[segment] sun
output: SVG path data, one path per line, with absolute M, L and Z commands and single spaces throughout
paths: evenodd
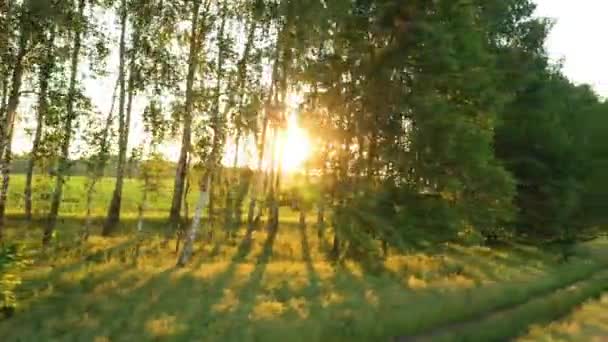
M 287 128 L 283 145 L 283 157 L 281 163 L 282 169 L 287 172 L 293 172 L 302 170 L 304 164 L 310 156 L 310 141 L 306 131 L 299 127 L 296 114 L 292 113 L 288 119 Z

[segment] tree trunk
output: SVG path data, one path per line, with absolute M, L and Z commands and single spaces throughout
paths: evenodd
M 87 241 L 90 235 L 91 227 L 93 222 L 92 215 L 92 203 L 93 197 L 97 183 L 102 176 L 107 161 L 109 133 L 112 123 L 113 114 L 117 96 L 118 89 L 120 84 L 120 79 L 117 79 L 114 89 L 110 109 L 106 118 L 104 127 L 102 134 L 100 150 L 97 162 L 89 179 L 90 184 L 87 190 L 87 211 L 85 223 L 82 234 L 82 242 Z
M 212 122 L 212 128 L 214 133 L 213 138 L 211 157 L 212 159 L 212 170 L 210 173 L 211 181 L 216 183 L 221 186 L 221 154 L 223 148 L 224 134 L 224 129 L 223 120 L 220 107 L 221 93 L 221 86 L 224 76 L 224 50 L 225 52 L 223 41 L 227 19 L 226 5 L 224 2 L 222 12 L 222 17 L 220 27 L 218 33 L 218 38 L 220 41 L 217 57 L 217 68 L 215 96 L 214 110 L 213 110 L 215 117 Z M 209 191 L 208 213 L 210 221 L 213 222 L 215 217 L 214 210 L 214 199 L 215 197 L 213 191 Z
M 184 220 L 185 224 L 188 224 L 189 218 L 189 205 L 188 198 L 190 191 L 190 185 L 191 181 L 189 175 L 187 175 L 186 178 L 185 189 L 183 197 L 183 210 Z M 188 158 L 187 164 L 186 164 L 188 169 L 190 166 L 190 158 Z
M 306 228 L 306 215 L 309 208 L 308 205 L 310 203 L 305 203 L 304 197 L 301 193 L 300 195 L 299 202 L 299 206 L 300 214 L 299 223 L 301 228 L 304 229 Z M 307 188 L 310 186 L 309 177 L 309 168 L 307 163 L 305 166 L 305 176 L 304 187 Z
M 335 259 L 337 260 L 339 258 L 340 254 L 340 242 L 337 231 L 336 232 L 335 236 L 334 234 L 333 244 L 331 252 L 331 256 Z
M 82 231 L 81 236 L 81 241 L 86 242 L 89 237 L 93 219 L 92 218 L 92 210 L 94 190 L 96 185 L 97 179 L 93 179 L 89 185 L 87 189 L 86 204 L 86 217 L 85 224 Z
M 27 46 L 28 40 L 25 34 L 25 20 L 22 18 L 21 28 L 22 32 L 19 41 L 19 45 L 13 70 L 11 82 L 11 89 L 8 98 L 4 115 L 4 121 L 0 130 L 0 172 L 2 175 L 2 186 L 0 190 L 0 241 L 2 240 L 7 197 L 10 178 L 10 170 L 11 148 L 16 113 L 20 98 L 20 92 L 23 74 L 23 63 L 27 50 Z
M 237 178 L 238 174 L 237 167 L 238 169 L 239 151 L 240 147 L 241 131 L 242 130 L 238 129 L 235 144 L 235 154 L 233 162 L 233 171 L 235 175 L 235 179 Z
M 211 184 L 210 177 L 208 174 L 203 181 L 204 183 L 201 188 L 197 205 L 196 210 L 190 229 L 186 235 L 184 243 L 184 247 L 178 259 L 177 264 L 178 267 L 183 267 L 188 263 L 193 253 L 194 243 L 198 234 L 203 213 L 209 202 L 209 194 L 211 190 Z
M 0 189 L 0 241 L 2 241 L 3 235 L 3 230 L 7 199 L 10 180 L 10 166 L 12 154 L 11 147 L 12 149 L 12 131 L 7 139 L 8 140 L 4 156 L 1 160 L 4 166 L 3 165 L 1 176 L 2 174 L 2 185 Z
M 179 253 L 180 244 L 182 239 L 185 235 L 186 230 L 189 223 L 189 204 L 188 197 L 190 192 L 191 178 L 191 174 L 186 174 L 186 179 L 185 188 L 183 196 L 183 219 L 181 221 L 177 230 L 177 233 L 175 249 L 175 253 Z M 190 167 L 190 156 L 186 164 L 188 170 Z
M 55 189 L 52 198 L 51 206 L 48 219 L 43 238 L 43 244 L 46 245 L 51 241 L 54 231 L 61 201 L 63 192 L 63 187 L 65 180 L 65 175 L 69 166 L 69 150 L 73 128 L 72 124 L 75 118 L 74 104 L 76 97 L 76 88 L 78 68 L 81 45 L 81 30 L 77 29 L 75 34 L 73 52 L 72 50 L 71 61 L 69 90 L 67 100 L 66 116 L 63 129 L 65 134 L 61 145 L 61 154 L 59 158 L 59 163 L 57 172 Z M 85 5 L 85 0 L 79 0 L 78 9 L 78 16 L 82 21 Z
M 198 32 L 199 13 L 201 0 L 195 0 L 192 13 L 192 25 L 189 46 L 188 72 L 186 83 L 186 93 L 183 129 L 180 153 L 176 169 L 176 173 L 171 207 L 170 211 L 169 226 L 167 230 L 167 238 L 176 230 L 179 224 L 186 176 L 188 169 L 187 165 L 188 157 L 191 148 L 192 122 L 192 116 L 194 96 L 194 91 L 193 87 L 196 71 L 198 67 L 198 57 L 201 41 L 200 37 L 203 32 Z
M 47 43 L 46 48 L 47 49 L 46 60 L 40 69 L 39 82 L 38 107 L 36 120 L 37 122 L 34 137 L 26 171 L 26 180 L 24 192 L 24 204 L 26 220 L 31 222 L 32 218 L 32 189 L 33 173 L 38 156 L 44 123 L 48 110 L 48 102 L 47 98 L 48 94 L 49 81 L 54 67 L 54 53 L 53 49 L 55 37 L 55 31 L 53 30 Z
M 118 225 L 120 218 L 120 210 L 122 199 L 122 191 L 124 182 L 124 178 L 126 155 L 128 140 L 128 129 L 129 123 L 125 118 L 125 108 L 126 96 L 130 97 L 127 112 L 131 110 L 131 104 L 133 92 L 133 73 L 129 74 L 128 87 L 125 86 L 126 70 L 125 72 L 126 54 L 126 40 L 127 14 L 127 7 L 126 0 L 122 0 L 121 7 L 121 31 L 119 47 L 119 55 L 120 59 L 119 66 L 119 81 L 120 85 L 119 104 L 119 112 L 118 116 L 119 122 L 119 151 L 117 164 L 115 185 L 107 216 L 103 226 L 102 235 L 107 236 L 111 235 Z M 131 59 L 131 67 L 133 67 L 133 59 Z M 130 117 L 128 113 L 126 115 Z
M 148 187 L 147 181 L 144 187 L 142 196 L 142 200 L 139 206 L 138 211 L 138 220 L 137 229 L 138 233 L 142 233 L 143 231 L 144 218 L 145 210 L 147 209 Z
M 274 186 L 273 195 L 271 199 L 272 215 L 271 221 L 272 223 L 271 231 L 276 232 L 278 228 L 279 222 L 280 217 L 279 216 L 280 203 L 281 189 L 281 179 L 283 170 L 283 166 L 284 148 L 285 145 L 282 141 L 285 139 L 278 139 L 281 140 L 278 162 L 278 166 L 276 174 L 276 182 Z M 286 135 L 283 133 L 277 132 L 277 135 Z
M 253 230 L 254 226 L 260 221 L 263 210 L 263 199 L 266 189 L 265 178 L 266 180 L 266 173 L 263 169 L 263 162 L 265 155 L 266 143 L 269 119 L 272 114 L 272 103 L 274 86 L 278 77 L 279 55 L 279 49 L 277 48 L 272 74 L 271 82 L 272 85 L 265 103 L 265 111 L 262 128 L 261 140 L 259 146 L 258 172 L 257 176 L 258 180 L 254 182 L 251 194 L 248 217 L 248 230 Z M 258 215 L 254 214 L 256 206 L 256 201 L 258 201 Z
M 268 121 L 268 113 L 264 115 L 262 130 L 259 147 L 257 174 L 254 175 L 254 182 L 250 196 L 250 200 L 248 212 L 248 231 L 253 231 L 254 227 L 256 223 L 255 212 L 257 197 L 262 196 L 263 190 L 263 182 L 265 171 L 264 173 L 263 167 L 264 151 L 266 147 L 266 140 Z M 263 205 L 259 205 L 260 207 Z
M 242 210 L 241 206 L 242 204 L 237 195 L 237 190 L 239 187 L 239 170 L 238 166 L 241 132 L 238 128 L 235 144 L 235 156 L 233 162 L 233 169 L 232 167 L 233 176 L 231 181 L 229 185 L 229 194 L 228 199 L 230 199 L 230 206 L 226 206 L 229 211 L 229 219 L 232 225 L 232 232 L 238 229 L 242 220 L 241 216 Z

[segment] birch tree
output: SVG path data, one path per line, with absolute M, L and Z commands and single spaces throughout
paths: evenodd
M 70 74 L 69 87 L 66 102 L 66 113 L 63 119 L 63 135 L 61 143 L 61 149 L 57 169 L 55 188 L 52 197 L 50 210 L 46 226 L 44 230 L 43 244 L 47 245 L 50 243 L 54 233 L 63 193 L 63 189 L 69 165 L 69 156 L 70 148 L 73 132 L 73 124 L 77 116 L 76 104 L 78 93 L 77 85 L 78 81 L 78 73 L 81 55 L 82 40 L 85 27 L 85 18 L 84 13 L 86 4 L 86 0 L 79 0 L 72 21 L 74 37 L 70 60 Z

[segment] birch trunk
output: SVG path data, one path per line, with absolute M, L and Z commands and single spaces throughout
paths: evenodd
M 186 265 L 192 257 L 195 240 L 199 231 L 203 213 L 209 202 L 209 194 L 211 190 L 211 185 L 210 176 L 207 174 L 204 185 L 201 188 L 195 212 L 191 226 L 185 237 L 184 246 L 177 262 L 177 267 L 182 267 Z
M 191 22 L 192 26 L 190 35 L 188 65 L 188 70 L 186 82 L 185 107 L 184 113 L 182 138 L 179 158 L 177 163 L 172 202 L 170 211 L 169 226 L 167 230 L 167 238 L 176 230 L 179 223 L 186 176 L 188 169 L 187 165 L 188 157 L 191 147 L 192 125 L 192 116 L 194 97 L 194 91 L 193 87 L 196 72 L 198 68 L 201 37 L 204 31 L 199 32 L 199 18 L 200 14 L 201 0 L 194 0 Z
M 5 112 L 3 118 L 2 127 L 0 127 L 0 172 L 2 176 L 2 185 L 0 191 L 0 241 L 2 240 L 7 197 L 10 180 L 10 167 L 12 138 L 17 108 L 20 100 L 20 92 L 24 68 L 23 64 L 27 50 L 28 40 L 25 33 L 25 21 L 22 17 L 21 28 L 21 32 L 18 49 L 12 75 L 10 92 L 8 96 Z
M 273 88 L 272 86 L 265 103 L 265 112 L 263 120 L 259 151 L 257 181 L 254 180 L 254 185 L 251 192 L 248 216 L 248 234 L 252 231 L 261 218 L 263 207 L 262 203 L 265 190 L 265 185 L 264 185 L 266 173 L 263 169 L 263 161 L 265 157 L 266 142 L 269 119 L 271 115 L 273 92 Z M 277 49 L 272 74 L 271 84 L 275 86 L 278 75 L 278 66 L 279 60 L 278 47 Z M 258 202 L 258 216 L 255 215 L 256 202 Z
M 212 160 L 211 173 L 210 171 L 211 182 L 215 182 L 221 186 L 221 152 L 223 148 L 224 134 L 224 128 L 220 105 L 221 95 L 221 87 L 224 76 L 223 68 L 224 64 L 225 45 L 222 41 L 224 37 L 227 20 L 226 2 L 222 9 L 222 17 L 218 33 L 218 38 L 220 41 L 217 57 L 217 73 L 216 78 L 214 112 L 215 117 L 212 123 L 212 128 L 214 132 L 211 156 Z M 210 190 L 209 194 L 208 213 L 210 221 L 213 222 L 215 218 L 214 207 L 214 192 Z
M 87 188 L 86 205 L 86 217 L 85 224 L 82 231 L 81 236 L 81 241 L 86 242 L 90 235 L 90 228 L 92 225 L 92 206 L 94 191 L 97 179 L 93 179 Z
M 147 208 L 148 190 L 148 184 L 145 184 L 142 196 L 142 199 L 138 209 L 138 218 L 137 229 L 138 233 L 143 233 L 144 215 Z
M 115 185 L 107 216 L 103 226 L 102 235 L 107 236 L 111 235 L 116 228 L 120 219 L 120 210 L 122 199 L 122 191 L 123 187 L 126 157 L 126 153 L 128 141 L 128 128 L 130 123 L 126 120 L 130 117 L 131 104 L 133 93 L 133 71 L 134 61 L 131 59 L 130 67 L 131 71 L 128 82 L 128 86 L 125 85 L 126 73 L 125 66 L 127 57 L 126 54 L 126 29 L 128 24 L 127 17 L 127 5 L 126 0 L 122 0 L 121 5 L 121 31 L 119 47 L 119 80 L 120 86 L 118 119 L 119 121 L 119 151 L 117 164 Z M 125 114 L 125 104 L 127 95 L 129 101 Z
M 71 57 L 71 61 L 69 90 L 67 100 L 66 117 L 64 123 L 64 135 L 61 147 L 61 153 L 57 173 L 55 189 L 52 198 L 51 206 L 47 223 L 44 231 L 43 244 L 48 245 L 52 238 L 56 223 L 63 192 L 63 187 L 69 163 L 69 150 L 73 128 L 72 125 L 75 118 L 74 104 L 76 97 L 76 87 L 79 61 L 81 45 L 81 30 L 77 29 L 75 33 L 74 44 Z M 79 0 L 78 7 L 78 18 L 82 21 L 85 5 L 85 0 Z
M 44 123 L 44 119 L 46 118 L 48 109 L 48 92 L 49 82 L 54 66 L 54 52 L 53 50 L 55 37 L 55 33 L 53 30 L 46 45 L 47 53 L 45 63 L 40 67 L 39 82 L 38 107 L 37 111 L 35 132 L 29 159 L 26 171 L 26 180 L 24 192 L 24 204 L 26 220 L 31 222 L 32 218 L 32 189 L 33 173 L 38 156 Z
M 89 237 L 93 219 L 92 218 L 92 200 L 98 180 L 103 176 L 103 172 L 106 165 L 106 160 L 107 156 L 109 133 L 113 119 L 113 114 L 117 96 L 120 80 L 117 79 L 114 89 L 110 109 L 106 118 L 101 140 L 100 155 L 97 163 L 89 180 L 90 182 L 87 192 L 87 211 L 85 223 L 82 233 L 82 241 L 87 241 Z

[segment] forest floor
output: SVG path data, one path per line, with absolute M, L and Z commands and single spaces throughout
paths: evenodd
M 447 243 L 416 246 L 402 253 L 391 252 L 389 256 L 374 264 L 351 260 L 335 263 L 327 256 L 331 239 L 329 231 L 321 239 L 313 225 L 300 229 L 293 214 L 284 214 L 276 237 L 256 230 L 251 246 L 243 243 L 243 230 L 232 240 L 219 233 L 198 244 L 195 257 L 186 268 L 175 268 L 175 240 L 167 248 L 158 234 L 162 219 L 149 219 L 143 243 L 133 232 L 134 220 L 127 212 L 118 236 L 111 238 L 92 236 L 87 244 L 79 247 L 72 242 L 82 225 L 82 217 L 66 213 L 58 226 L 59 235 L 53 247 L 35 256 L 17 292 L 21 304 L 12 318 L 0 321 L 0 340 L 7 341 L 309 341 L 443 340 L 500 341 L 514 339 L 525 341 L 591 341 L 608 337 L 608 240 L 601 239 L 576 246 L 570 259 L 565 263 L 558 252 L 529 246 L 514 245 L 492 248 Z M 39 241 L 41 233 L 37 226 L 29 226 L 13 214 L 9 219 L 8 240 Z

